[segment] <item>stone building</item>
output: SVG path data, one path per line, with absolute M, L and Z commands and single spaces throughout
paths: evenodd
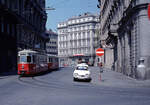
M 45 48 L 45 44 L 46 38 L 44 32 L 45 34 L 45 26 L 47 17 L 44 9 L 45 7 L 45 0 L 0 0 L 0 46 L 1 50 L 0 57 L 0 72 L 15 71 L 17 70 L 17 52 L 22 49 L 31 49 L 44 50 Z
M 47 17 L 45 9 L 45 0 L 23 0 L 25 1 L 20 1 L 20 5 L 18 7 L 20 6 L 20 18 L 22 18 L 19 23 L 17 29 L 18 34 L 17 39 L 18 50 L 23 49 L 33 49 L 41 51 L 46 49 L 46 44 L 45 46 L 46 41 L 45 38 L 46 40 L 45 32 L 46 28 L 45 28 Z
M 58 53 L 58 34 L 52 31 L 53 30 L 48 30 L 47 29 L 46 34 L 49 38 L 49 40 L 46 44 L 46 50 L 47 54 L 56 55 L 57 57 Z
M 84 14 L 70 18 L 67 21 L 59 23 L 58 26 L 58 54 L 60 58 L 60 65 L 62 66 L 66 64 L 73 65 L 75 65 L 78 61 L 80 59 L 85 60 L 85 62 L 89 62 L 92 66 L 94 64 L 95 58 L 95 48 L 97 47 L 98 39 L 98 35 L 96 31 L 98 30 L 99 26 L 99 19 L 98 15 L 94 15 L 90 13 L 86 13 Z
M 150 30 L 150 21 L 148 18 L 148 3 L 150 3 L 150 0 L 98 0 L 99 2 L 99 6 L 101 11 L 100 14 L 100 20 L 101 18 L 100 25 L 100 31 L 102 39 L 101 40 L 101 44 L 105 50 L 105 55 L 103 60 L 105 64 L 106 67 L 112 68 L 116 71 L 121 72 L 126 75 L 129 76 L 134 77 L 132 78 L 146 79 L 150 78 L 150 65 L 149 67 L 150 61 L 150 34 L 149 36 Z M 111 57 L 111 62 L 110 60 Z

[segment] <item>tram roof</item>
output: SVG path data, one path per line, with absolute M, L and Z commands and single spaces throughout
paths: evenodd
M 39 52 L 28 49 L 24 49 L 24 50 L 17 52 L 20 53 L 37 53 Z

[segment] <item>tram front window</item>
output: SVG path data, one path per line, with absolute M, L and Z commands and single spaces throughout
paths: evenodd
M 26 56 L 20 56 L 20 62 L 26 62 L 27 60 Z
M 31 56 L 27 56 L 27 62 L 31 62 Z
M 31 56 L 20 56 L 20 62 L 31 62 Z

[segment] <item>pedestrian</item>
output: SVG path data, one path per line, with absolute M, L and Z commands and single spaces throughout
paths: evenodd
M 103 73 L 103 63 L 101 62 L 99 63 L 100 73 Z
M 99 69 L 100 71 L 99 76 L 99 80 L 102 81 L 101 73 L 103 73 L 103 63 L 101 61 L 99 64 Z

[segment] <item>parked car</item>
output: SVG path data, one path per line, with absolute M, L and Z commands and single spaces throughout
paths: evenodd
M 73 73 L 73 79 L 74 81 L 79 80 L 86 80 L 91 81 L 91 74 L 87 65 L 83 64 L 78 64 L 75 69 Z

